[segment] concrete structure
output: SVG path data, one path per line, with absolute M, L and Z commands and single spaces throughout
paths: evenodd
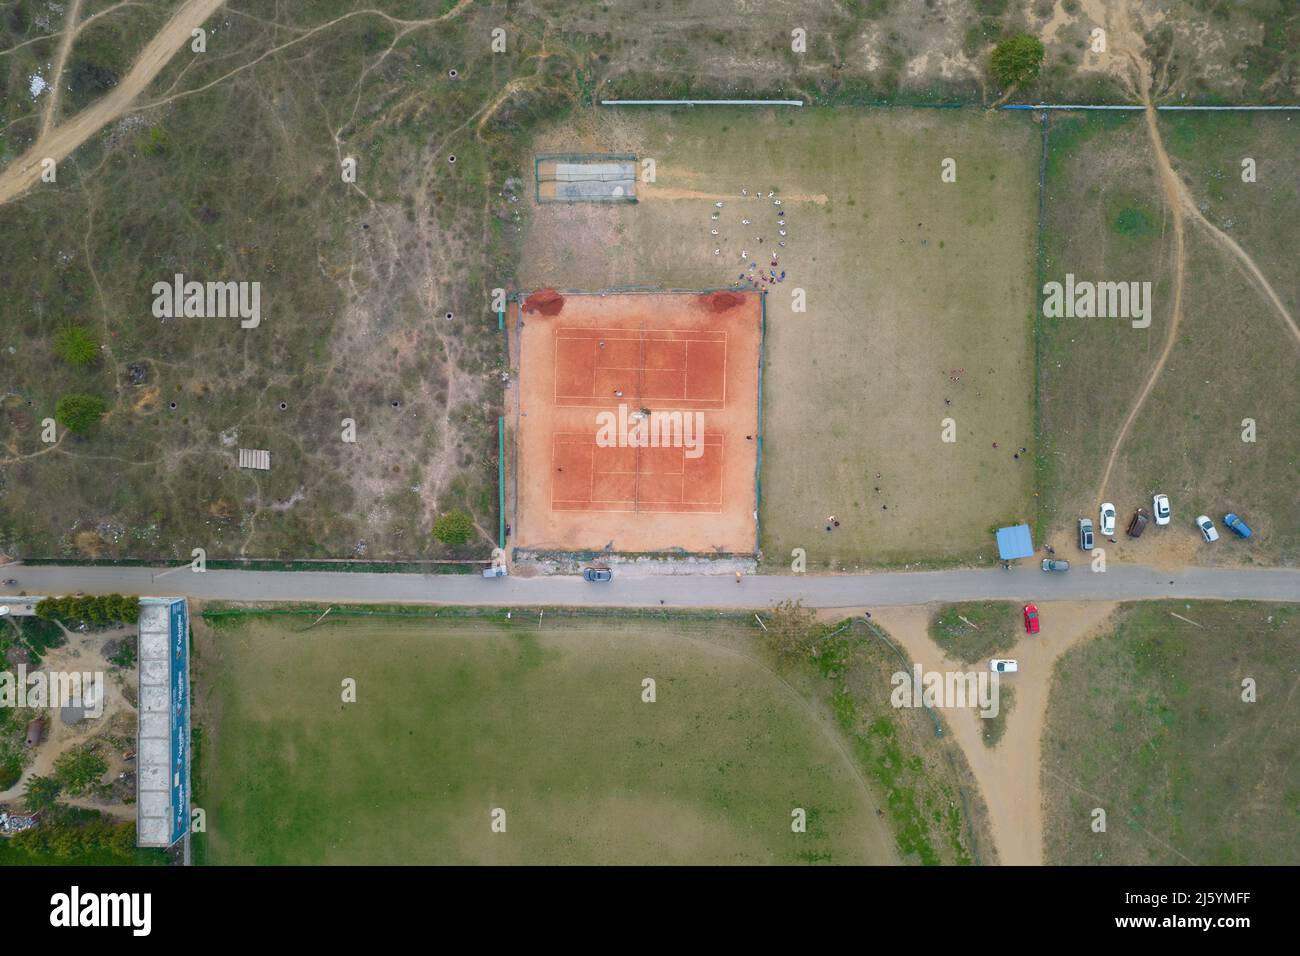
M 190 818 L 190 738 L 188 658 L 189 638 L 188 607 L 185 598 L 140 598 L 139 641 L 139 720 L 137 736 L 137 845 L 144 847 L 168 847 L 186 835 Z

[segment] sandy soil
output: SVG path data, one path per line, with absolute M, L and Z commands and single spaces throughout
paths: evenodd
M 1012 865 L 1041 865 L 1043 861 L 1043 822 L 1041 774 L 1041 740 L 1055 661 L 1072 647 L 1098 634 L 1117 605 L 1110 603 L 1040 603 L 1041 634 L 1023 637 L 1007 655 L 1019 662 L 1020 671 L 1003 679 L 1016 688 L 1014 706 L 1008 715 L 1005 735 L 994 749 L 983 743 L 979 718 L 975 709 L 947 710 L 943 716 L 965 755 L 987 804 L 993 836 L 1001 863 Z M 909 656 L 927 671 L 967 670 L 987 664 L 967 665 L 947 658 L 927 633 L 932 608 L 916 607 L 892 609 L 872 609 L 873 619 L 902 644 Z

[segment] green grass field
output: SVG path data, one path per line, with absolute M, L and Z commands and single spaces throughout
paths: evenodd
M 930 621 L 929 632 L 932 639 L 950 658 L 970 664 L 1000 656 L 1014 646 L 1023 633 L 1022 605 L 1014 602 L 991 602 L 965 602 L 943 606 L 936 609 Z
M 664 625 L 599 620 L 553 624 L 476 622 L 328 621 L 304 633 L 310 617 L 251 622 L 200 633 L 201 695 L 214 716 L 206 733 L 200 800 L 208 813 L 206 860 L 213 863 L 886 863 L 892 856 L 864 785 L 830 727 L 803 699 L 757 661 L 704 637 L 714 630 L 737 632 L 739 626 Z M 791 833 L 791 811 L 800 806 L 809 812 L 806 834 Z M 357 703 L 340 703 L 340 681 L 357 680 Z M 506 810 L 507 833 L 490 832 L 492 809 Z M 656 703 L 640 700 L 645 676 L 657 681 Z
M 1045 848 L 1047 863 L 1125 865 L 1292 864 L 1297 858 L 1300 808 L 1295 662 L 1300 651 L 1300 608 L 1284 604 L 1150 602 L 1123 608 L 1114 632 L 1069 651 L 1057 665 L 1044 738 Z M 1106 810 L 1107 831 L 1096 834 L 1090 827 L 1094 808 Z M 1255 684 L 1256 702 L 1243 701 L 1247 678 Z
M 908 666 L 874 636 L 844 628 L 821 644 L 817 661 L 778 666 L 751 616 L 647 617 L 549 612 L 541 618 L 522 612 L 392 612 L 364 617 L 343 609 L 308 630 L 323 608 L 284 613 L 218 616 L 196 621 L 197 804 L 207 810 L 208 832 L 196 838 L 196 859 L 214 864 L 415 863 L 989 863 L 995 859 L 982 802 L 958 747 L 936 733 L 925 711 L 892 709 L 890 674 Z M 490 815 L 495 808 L 506 810 L 506 833 L 492 833 Z M 357 681 L 357 702 L 341 702 L 341 681 Z M 791 832 L 793 809 L 806 810 L 806 833 Z M 655 679 L 656 702 L 642 702 L 642 680 Z

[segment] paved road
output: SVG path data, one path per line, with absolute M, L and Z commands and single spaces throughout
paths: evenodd
M 766 607 L 787 598 L 803 600 L 807 606 L 822 608 L 919 605 L 935 601 L 994 599 L 1037 601 L 1062 600 L 1123 600 L 1158 597 L 1300 601 L 1300 570 L 1264 569 L 1190 569 L 1166 571 L 1141 566 L 1112 564 L 1104 574 L 1078 568 L 1063 574 L 1045 574 L 1035 567 L 917 572 L 883 572 L 859 575 L 748 575 L 738 585 L 733 576 L 703 575 L 677 576 L 618 573 L 609 584 L 586 584 L 578 576 L 486 579 L 477 576 L 331 572 L 203 571 L 137 568 L 8 566 L 2 576 L 19 580 L 18 588 L 30 594 L 99 593 L 117 592 L 256 602 L 299 601 L 334 603 L 414 603 L 501 606 L 660 606 L 701 608 Z

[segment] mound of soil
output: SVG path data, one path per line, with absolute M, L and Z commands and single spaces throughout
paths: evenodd
M 701 296 L 701 301 L 705 308 L 714 313 L 722 313 L 742 304 L 744 300 L 740 294 L 720 291 Z
M 523 303 L 523 309 L 525 313 L 537 312 L 545 316 L 554 316 L 560 313 L 564 305 L 564 297 L 554 289 L 542 289 L 528 296 Z

